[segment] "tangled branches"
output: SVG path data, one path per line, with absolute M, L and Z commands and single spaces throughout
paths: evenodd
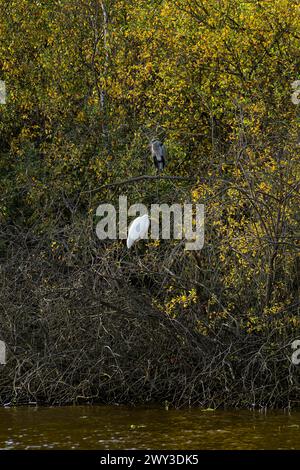
M 96 255 L 83 267 L 57 265 L 42 255 L 41 245 L 26 251 L 21 239 L 18 246 L 13 242 L 14 252 L 2 267 L 0 292 L 1 337 L 5 340 L 8 350 L 8 362 L 1 370 L 0 383 L 0 403 L 23 404 L 32 403 L 61 405 L 69 403 L 143 403 L 168 401 L 177 407 L 184 406 L 216 407 L 221 406 L 260 407 L 289 406 L 297 400 L 299 371 L 290 362 L 292 333 L 287 331 L 284 339 L 271 324 L 268 332 L 261 335 L 246 335 L 232 319 L 220 320 L 204 335 L 197 328 L 198 317 L 190 309 L 177 317 L 169 316 L 157 306 L 151 297 L 151 288 L 138 266 L 133 273 L 126 264 L 126 277 L 122 269 L 122 263 L 108 257 Z

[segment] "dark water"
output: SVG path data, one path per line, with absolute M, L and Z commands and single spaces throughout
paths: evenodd
M 300 411 L 289 414 L 282 412 L 270 412 L 264 414 L 257 412 L 241 411 L 166 410 L 162 408 L 132 408 L 121 406 L 97 406 L 85 407 L 78 406 L 74 407 L 50 408 L 0 408 L 0 449 L 187 449 L 300 449 Z

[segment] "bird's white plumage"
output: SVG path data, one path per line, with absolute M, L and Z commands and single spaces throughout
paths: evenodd
M 127 247 L 128 248 L 129 248 L 137 241 L 143 238 L 146 234 L 148 230 L 150 223 L 150 221 L 147 213 L 142 216 L 138 217 L 135 219 L 133 221 L 130 225 L 128 230 Z

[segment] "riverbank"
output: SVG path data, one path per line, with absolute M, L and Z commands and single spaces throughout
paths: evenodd
M 0 218 L 0 340 L 6 343 L 7 363 L 0 366 L 0 403 L 58 405 L 90 403 L 170 403 L 171 407 L 291 408 L 299 404 L 299 365 L 292 364 L 292 343 L 300 337 L 299 189 L 300 185 L 299 132 L 299 2 L 248 2 L 237 0 L 106 2 L 80 0 L 57 2 L 28 1 L 0 2 Z M 125 241 L 127 228 L 140 211 L 152 213 L 151 230 L 160 218 L 160 228 L 128 249 Z M 162 142 L 154 163 L 149 145 L 153 139 Z M 198 243 L 191 243 L 193 230 Z M 156 166 L 165 167 L 158 174 Z
M 283 408 L 289 409 L 299 405 L 299 380 L 300 366 L 293 365 L 291 359 L 293 351 L 291 345 L 299 333 L 292 320 L 296 314 L 292 309 L 272 317 L 262 317 L 251 332 L 246 323 L 247 317 L 229 315 L 210 318 L 202 313 L 201 306 L 194 303 L 175 318 L 163 312 L 153 298 L 153 291 L 148 287 L 140 267 L 135 267 L 135 286 L 133 275 L 125 277 L 122 273 L 122 264 L 109 264 L 110 276 L 104 275 L 105 259 L 96 254 L 84 268 L 68 267 L 51 262 L 33 250 L 29 256 L 20 246 L 19 251 L 2 266 L 0 293 L 0 311 L 1 339 L 5 341 L 7 349 L 7 364 L 1 366 L 0 383 L 0 403 L 14 405 L 33 403 L 41 405 L 58 405 L 92 403 L 117 403 L 130 404 L 165 403 L 172 407 L 197 407 L 206 408 L 233 407 L 254 409 Z M 161 274 L 152 275 L 153 284 Z M 140 252 L 139 257 L 143 259 L 144 253 Z

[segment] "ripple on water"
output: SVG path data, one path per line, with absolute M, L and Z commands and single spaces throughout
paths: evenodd
M 300 412 L 294 412 L 290 415 L 282 412 L 270 412 L 265 415 L 256 412 L 244 411 L 213 411 L 204 413 L 199 410 L 165 410 L 161 408 L 138 408 L 101 406 L 79 407 L 45 408 L 22 408 L 0 409 L 0 449 L 15 449 L 187 449 L 300 449 L 300 442 L 298 437 L 300 425 Z

